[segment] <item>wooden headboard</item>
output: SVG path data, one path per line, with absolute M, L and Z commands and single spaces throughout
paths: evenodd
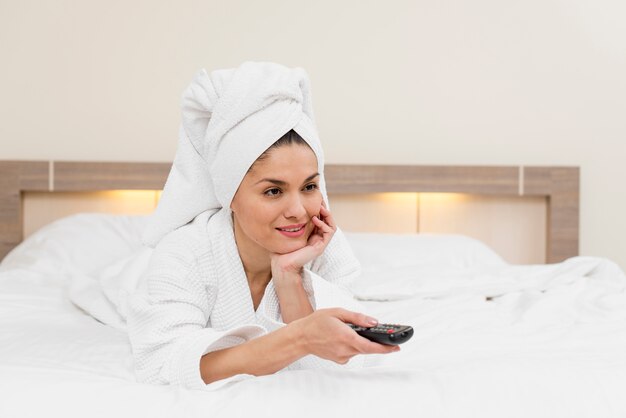
M 481 166 L 422 166 L 392 165 L 326 165 L 325 170 L 328 193 L 355 194 L 393 192 L 416 192 L 463 193 L 481 195 L 514 196 L 534 196 L 545 197 L 547 202 L 546 227 L 546 259 L 548 263 L 558 262 L 579 254 L 579 167 Z M 0 260 L 13 248 L 23 240 L 23 196 L 25 192 L 45 191 L 50 192 L 120 190 L 162 190 L 172 163 L 122 162 L 11 161 L 0 161 Z

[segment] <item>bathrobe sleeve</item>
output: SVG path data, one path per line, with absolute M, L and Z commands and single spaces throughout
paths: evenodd
M 206 385 L 200 376 L 200 359 L 206 353 L 237 345 L 268 332 L 265 328 L 256 324 L 249 324 L 226 330 L 217 330 L 207 326 L 216 296 L 215 289 L 205 284 L 191 244 L 180 240 L 176 230 L 163 239 L 155 249 L 146 272 L 146 289 L 131 296 L 127 321 L 129 336 L 134 359 L 136 376 L 140 382 L 159 384 L 173 384 L 192 389 L 212 390 L 251 375 L 237 375 Z

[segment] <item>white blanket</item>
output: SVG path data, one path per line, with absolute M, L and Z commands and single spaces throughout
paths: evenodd
M 122 332 L 94 321 L 69 302 L 63 288 L 44 277 L 28 277 L 17 270 L 0 272 L 0 394 L 0 417 L 60 416 L 67 417 L 265 416 L 353 416 L 372 417 L 384 414 L 438 417 L 468 416 L 495 417 L 626 417 L 626 397 L 622 396 L 626 381 L 626 299 L 623 274 L 609 260 L 577 258 L 560 265 L 528 268 L 530 281 L 542 276 L 540 289 L 517 289 L 490 300 L 471 292 L 433 298 L 416 298 L 383 302 L 364 302 L 380 320 L 412 324 L 416 334 L 398 353 L 383 357 L 378 367 L 354 371 L 318 370 L 290 371 L 251 379 L 208 393 L 135 383 L 127 336 Z M 521 272 L 515 279 L 524 280 Z

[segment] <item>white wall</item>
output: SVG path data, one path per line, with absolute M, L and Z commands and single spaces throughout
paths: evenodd
M 413 1 L 327 0 L 311 2 L 289 0 L 245 1 L 84 1 L 0 0 L 0 159 L 171 161 L 175 152 L 180 94 L 198 68 L 230 68 L 245 60 L 270 60 L 307 69 L 311 77 L 317 120 L 329 163 L 581 165 L 581 254 L 610 257 L 626 268 L 626 109 L 626 3 L 616 0 L 489 0 Z

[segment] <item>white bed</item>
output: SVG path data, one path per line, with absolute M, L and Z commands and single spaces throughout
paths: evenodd
M 361 370 L 309 370 L 287 371 L 237 382 L 213 391 L 194 391 L 172 386 L 154 386 L 135 382 L 130 344 L 124 331 L 116 326 L 102 324 L 70 301 L 90 292 L 113 298 L 136 285 L 146 256 L 138 242 L 146 217 L 96 214 L 84 214 L 63 218 L 37 231 L 12 250 L 0 265 L 0 417 L 258 417 L 383 416 L 458 417 L 626 417 L 626 276 L 610 260 L 588 257 L 571 257 L 563 262 L 544 265 L 509 265 L 484 244 L 467 237 L 455 235 L 417 235 L 347 234 L 365 272 L 353 289 L 371 314 L 383 322 L 407 323 L 415 327 L 414 337 L 397 353 L 373 359 L 372 366 Z M 102 303 L 103 318 L 116 307 Z

